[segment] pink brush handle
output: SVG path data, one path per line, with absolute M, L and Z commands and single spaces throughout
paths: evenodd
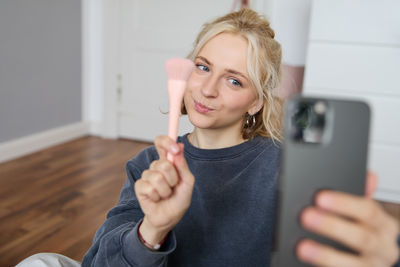
M 178 80 L 168 80 L 169 105 L 169 119 L 168 136 L 175 141 L 177 140 L 177 136 L 179 124 L 179 120 L 181 105 L 183 98 L 186 86 L 186 81 Z M 167 157 L 170 162 L 173 162 L 173 155 L 168 152 Z

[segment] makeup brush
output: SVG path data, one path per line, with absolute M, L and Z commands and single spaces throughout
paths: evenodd
M 168 60 L 165 64 L 165 68 L 168 76 L 168 83 L 169 105 L 169 119 L 168 136 L 175 141 L 177 140 L 177 134 L 178 130 L 179 120 L 181 105 L 186 87 L 186 83 L 195 67 L 193 62 L 191 60 L 182 58 L 173 58 Z M 173 155 L 168 153 L 167 157 L 170 162 L 173 162 Z

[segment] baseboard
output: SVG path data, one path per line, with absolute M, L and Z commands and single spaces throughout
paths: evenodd
M 0 143 L 0 163 L 38 151 L 46 148 L 78 138 L 83 136 L 89 134 L 89 122 L 80 122 L 49 130 L 39 133 L 24 137 L 14 140 L 6 142 Z
M 395 203 L 400 204 L 400 192 L 391 190 L 387 190 L 379 188 L 378 189 L 377 191 L 374 195 L 374 199 L 381 201 Z

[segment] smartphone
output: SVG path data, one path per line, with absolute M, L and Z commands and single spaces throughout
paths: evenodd
M 340 244 L 306 230 L 300 225 L 300 213 L 305 207 L 313 205 L 315 193 L 323 189 L 337 190 L 364 196 L 370 121 L 370 110 L 369 105 L 361 101 L 306 97 L 296 96 L 288 100 L 285 106 L 284 125 L 284 140 L 282 146 L 281 167 L 277 190 L 277 215 L 275 237 L 275 253 L 274 266 L 290 267 L 299 266 L 311 266 L 302 262 L 297 258 L 295 250 L 297 243 L 304 238 L 309 238 L 345 251 L 354 252 L 350 249 Z

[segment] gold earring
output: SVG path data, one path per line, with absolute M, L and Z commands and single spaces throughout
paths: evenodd
M 256 123 L 255 115 L 251 115 L 247 113 L 246 123 L 245 124 L 245 128 L 254 128 L 254 127 Z M 251 126 L 250 124 L 251 122 Z

